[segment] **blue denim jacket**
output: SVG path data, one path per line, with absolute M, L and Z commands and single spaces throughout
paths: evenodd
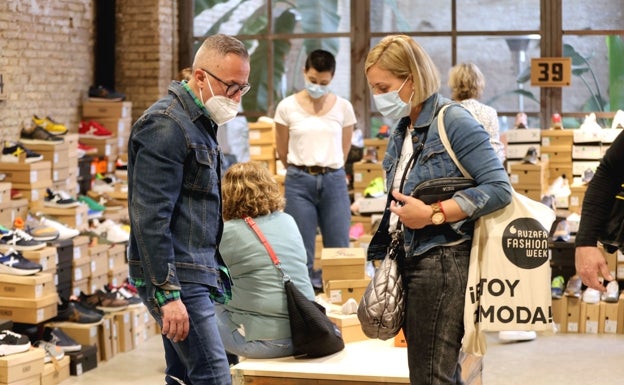
M 149 108 L 133 125 L 128 147 L 129 216 L 132 224 L 128 255 L 130 279 L 142 279 L 163 290 L 180 290 L 180 282 L 193 282 L 217 287 L 219 255 L 217 249 L 222 233 L 220 167 L 222 155 L 216 140 L 217 125 L 208 117 L 205 108 L 199 106 L 181 83 L 175 81 L 169 86 L 168 94 Z
M 445 110 L 444 121 L 447 135 L 458 160 L 477 183 L 476 187 L 456 192 L 453 197 L 469 218 L 449 225 L 430 226 L 417 230 L 404 228 L 404 242 L 406 258 L 416 257 L 437 246 L 471 239 L 474 220 L 483 215 L 494 211 L 507 205 L 511 200 L 511 187 L 508 176 L 490 143 L 489 135 L 464 107 L 456 103 Z M 444 177 L 463 176 L 446 151 L 439 137 L 437 123 L 437 115 L 440 108 L 451 101 L 435 93 L 423 103 L 422 110 L 413 126 L 412 139 L 415 147 L 426 137 L 423 149 L 406 178 L 402 193 L 408 195 L 423 181 Z M 392 183 L 410 119 L 406 117 L 401 119 L 390 137 L 386 153 L 382 164 L 387 176 L 387 191 L 391 190 Z M 383 259 L 390 241 L 388 232 L 390 211 L 386 208 L 379 227 L 369 246 L 368 259 Z

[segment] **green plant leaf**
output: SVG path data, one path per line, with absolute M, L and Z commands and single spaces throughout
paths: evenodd
M 608 50 L 609 66 L 609 97 L 610 101 L 609 106 L 610 111 L 616 111 L 620 109 L 624 109 L 624 43 L 622 35 L 611 35 L 606 37 L 606 42 Z

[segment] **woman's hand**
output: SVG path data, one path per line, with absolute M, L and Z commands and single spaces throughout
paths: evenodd
M 431 207 L 418 199 L 401 193 L 397 191 L 392 191 L 393 199 L 390 204 L 390 211 L 398 215 L 400 220 L 403 224 L 405 226 L 412 229 L 421 229 L 428 225 L 431 225 L 431 216 L 433 211 Z

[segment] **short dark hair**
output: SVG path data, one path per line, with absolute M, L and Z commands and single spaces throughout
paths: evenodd
M 331 72 L 332 77 L 334 75 L 336 66 L 336 62 L 335 58 L 333 54 L 324 50 L 318 49 L 311 52 L 308 56 L 306 60 L 304 69 L 307 71 L 312 68 L 319 72 Z

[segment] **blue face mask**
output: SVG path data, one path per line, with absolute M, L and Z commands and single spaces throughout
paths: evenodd
M 411 110 L 411 100 L 413 96 L 413 92 L 408 103 L 405 102 L 400 98 L 399 93 L 407 80 L 406 78 L 398 90 L 392 91 L 386 93 L 373 95 L 374 101 L 377 108 L 382 115 L 388 118 L 395 119 L 400 119 L 406 116 L 408 116 Z
M 310 82 L 306 79 L 305 82 L 305 88 L 311 98 L 316 99 L 317 99 L 323 96 L 329 92 L 328 87 L 329 86 L 318 85 L 320 84 L 314 84 Z

